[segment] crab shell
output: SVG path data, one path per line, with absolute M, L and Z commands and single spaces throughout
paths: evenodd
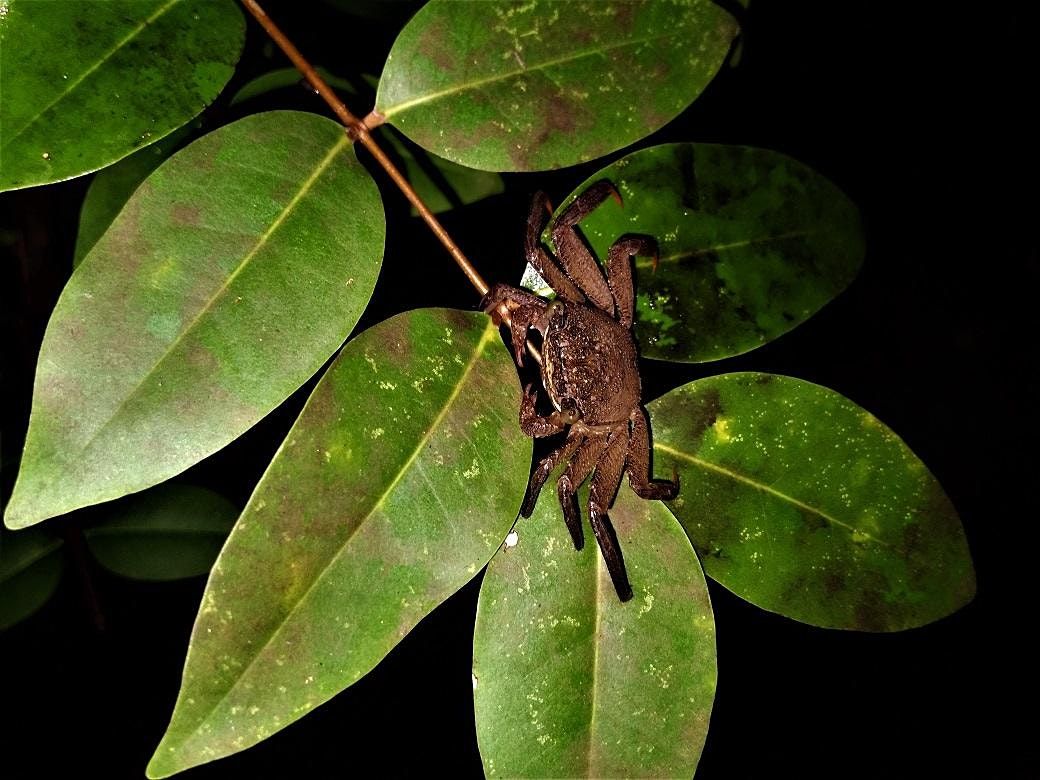
M 613 318 L 598 309 L 557 300 L 547 306 L 545 322 L 534 325 L 542 334 L 542 372 L 543 384 L 554 407 L 558 410 L 575 408 L 579 417 L 588 426 L 615 425 L 627 421 L 641 397 L 641 385 L 637 365 L 637 352 L 630 330 L 623 327 Z

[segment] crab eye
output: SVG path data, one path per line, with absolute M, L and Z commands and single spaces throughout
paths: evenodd
M 567 424 L 572 424 L 578 421 L 578 412 L 574 409 L 566 409 L 561 411 L 560 416 L 561 421 Z
M 563 311 L 564 306 L 562 302 L 558 300 L 554 300 L 549 303 L 547 309 L 548 315 L 554 315 L 558 313 Z

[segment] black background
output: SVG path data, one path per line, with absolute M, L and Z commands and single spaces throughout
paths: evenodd
M 848 291 L 797 330 L 751 354 L 708 366 L 646 366 L 647 398 L 698 376 L 733 370 L 763 370 L 792 375 L 832 387 L 876 414 L 902 436 L 942 482 L 962 516 L 975 561 L 980 589 L 973 604 L 931 626 L 888 636 L 815 629 L 763 612 L 711 583 L 718 635 L 719 683 L 711 727 L 697 777 L 1040 777 L 1036 732 L 1035 646 L 1032 635 L 1037 509 L 1034 490 L 1037 383 L 1029 378 L 1036 329 L 1035 142 L 1024 108 L 1037 100 L 1028 16 L 1014 4 L 922 4 L 899 2 L 755 2 L 745 22 L 745 51 L 739 67 L 724 69 L 693 107 L 642 145 L 683 139 L 765 146 L 802 160 L 839 185 L 862 209 L 869 246 L 864 270 Z M 57 595 L 40 612 L 0 636 L 0 775 L 11 778 L 86 775 L 139 778 L 165 727 L 176 695 L 186 643 L 205 581 L 150 584 L 122 580 L 87 563 L 106 626 L 95 627 L 77 568 L 70 564 Z M 307 717 L 246 752 L 191 771 L 185 777 L 481 776 L 471 702 L 470 647 L 479 577 L 420 624 L 371 674 Z M 90 176 L 3 196 L 4 490 L 9 491 L 28 415 L 33 368 L 46 320 L 69 271 L 78 212 Z M 388 243 L 377 294 L 358 329 L 415 306 L 476 307 L 476 295 L 378 171 L 388 215 Z M 491 281 L 519 278 L 523 220 L 532 191 L 545 188 L 555 202 L 608 160 L 557 172 L 506 176 L 507 193 L 445 216 L 444 224 Z M 378 72 L 396 31 L 413 6 L 397 3 L 398 21 L 382 24 L 336 13 L 322 3 L 271 3 L 268 10 L 313 61 L 340 73 Z M 243 504 L 305 398 L 310 384 L 244 437 L 182 477 L 218 488 Z M 207 117 L 209 129 L 241 116 L 225 104 L 242 82 L 284 62 L 251 21 L 242 67 Z M 296 88 L 245 109 L 289 107 L 325 112 L 319 100 Z M 90 510 L 51 522 L 59 530 L 90 519 Z

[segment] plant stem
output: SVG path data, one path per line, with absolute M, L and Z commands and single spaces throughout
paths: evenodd
M 328 105 L 347 129 L 351 138 L 365 146 L 377 162 L 387 173 L 398 188 L 411 203 L 481 296 L 487 293 L 489 286 L 397 168 L 381 149 L 369 132 L 370 126 L 353 115 L 294 45 L 275 24 L 255 0 L 242 0 L 244 5 Z M 370 115 L 373 127 L 380 123 L 382 118 L 374 112 Z
M 266 13 L 256 0 L 242 0 L 243 4 L 332 110 L 346 128 L 351 139 L 362 144 L 371 154 L 417 211 L 481 296 L 488 292 L 489 286 L 399 170 L 381 149 L 369 131 L 383 123 L 383 117 L 373 110 L 364 120 L 359 120 L 346 106 L 307 60 Z M 498 311 L 501 320 L 507 327 L 511 327 L 510 313 L 503 303 Z M 539 366 L 542 362 L 540 352 L 528 341 L 526 345 L 527 351 Z

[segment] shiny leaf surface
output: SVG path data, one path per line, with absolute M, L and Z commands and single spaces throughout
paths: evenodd
M 835 392 L 804 381 L 770 374 L 734 373 L 696 381 L 672 391 L 649 405 L 653 423 L 655 467 L 660 474 L 674 467 L 681 476 L 681 494 L 669 504 L 698 551 L 707 574 L 738 595 L 763 608 L 813 625 L 869 631 L 893 631 L 926 624 L 957 610 L 972 598 L 976 585 L 971 558 L 957 513 L 934 476 L 898 437 L 877 418 Z
M 161 138 L 186 123 L 214 99 L 231 76 L 244 41 L 244 21 L 234 2 L 198 0 L 109 0 L 103 3 L 73 0 L 15 1 L 2 4 L 0 32 L 0 190 L 16 189 L 68 179 L 104 167 Z
M 201 123 L 197 120 L 148 146 L 98 172 L 89 186 L 81 210 L 72 266 L 77 267 L 105 232 L 136 189 L 158 166 L 168 158 L 197 127 Z
M 652 258 L 637 258 L 635 263 L 637 296 L 636 334 L 643 357 L 686 362 L 715 360 L 746 352 L 775 339 L 808 318 L 849 285 L 862 263 L 864 248 L 857 209 L 833 184 L 801 163 L 779 153 L 747 147 L 704 144 L 668 144 L 637 151 L 604 168 L 580 185 L 559 207 L 557 214 L 577 195 L 598 179 L 612 180 L 623 198 L 623 207 L 609 199 L 581 222 L 581 229 L 597 257 L 605 262 L 610 244 L 626 233 L 650 235 L 658 241 L 660 258 L 655 272 Z
M 678 3 L 666 0 L 571 2 L 567 0 L 536 0 L 524 3 L 501 0 L 467 3 L 431 0 L 410 20 L 393 45 L 379 85 L 376 108 L 387 120 L 424 148 L 440 156 L 470 167 L 495 171 L 531 171 L 564 167 L 600 157 L 650 134 L 674 118 L 697 97 L 720 68 L 738 27 L 732 17 L 709 0 Z
M 149 767 L 149 777 L 160 777 L 249 747 L 299 718 L 366 674 L 427 614 L 469 580 L 492 555 L 512 525 L 526 485 L 532 448 L 515 420 L 519 390 L 513 365 L 491 321 L 483 314 L 440 309 L 422 309 L 395 316 L 351 340 L 321 380 L 239 520 L 213 570 L 194 629 L 180 694 L 170 727 Z
M 620 603 L 591 533 L 581 553 L 574 550 L 553 490 L 544 492 L 531 519 L 518 521 L 516 545 L 502 548 L 492 561 L 482 585 L 474 639 L 474 696 L 479 744 L 488 777 L 692 777 L 705 740 L 716 683 L 714 623 L 705 582 L 695 554 L 682 529 L 661 503 L 641 500 L 624 484 L 609 515 L 615 525 L 635 594 L 631 602 Z M 582 491 L 582 510 L 587 524 L 587 491 Z
M 29 616 L 46 603 L 57 588 L 60 581 L 63 567 L 63 558 L 60 552 L 62 540 L 39 529 L 30 529 L 14 533 L 0 530 L 0 631 L 7 628 Z
M 238 509 L 224 497 L 210 490 L 188 485 L 172 484 L 159 486 L 127 499 L 103 522 L 87 529 L 85 533 L 88 548 L 101 565 L 119 575 L 140 580 L 171 580 L 207 574 L 238 516 Z
M 337 124 L 313 114 L 276 112 L 252 116 L 203 137 L 166 161 L 142 184 L 105 234 L 74 273 L 52 315 L 42 347 L 34 390 L 33 407 L 21 469 L 5 518 L 8 527 L 20 527 L 91 504 L 113 499 L 164 481 L 235 439 L 293 392 L 324 363 L 346 337 L 367 304 L 379 270 L 385 226 L 378 191 Z

